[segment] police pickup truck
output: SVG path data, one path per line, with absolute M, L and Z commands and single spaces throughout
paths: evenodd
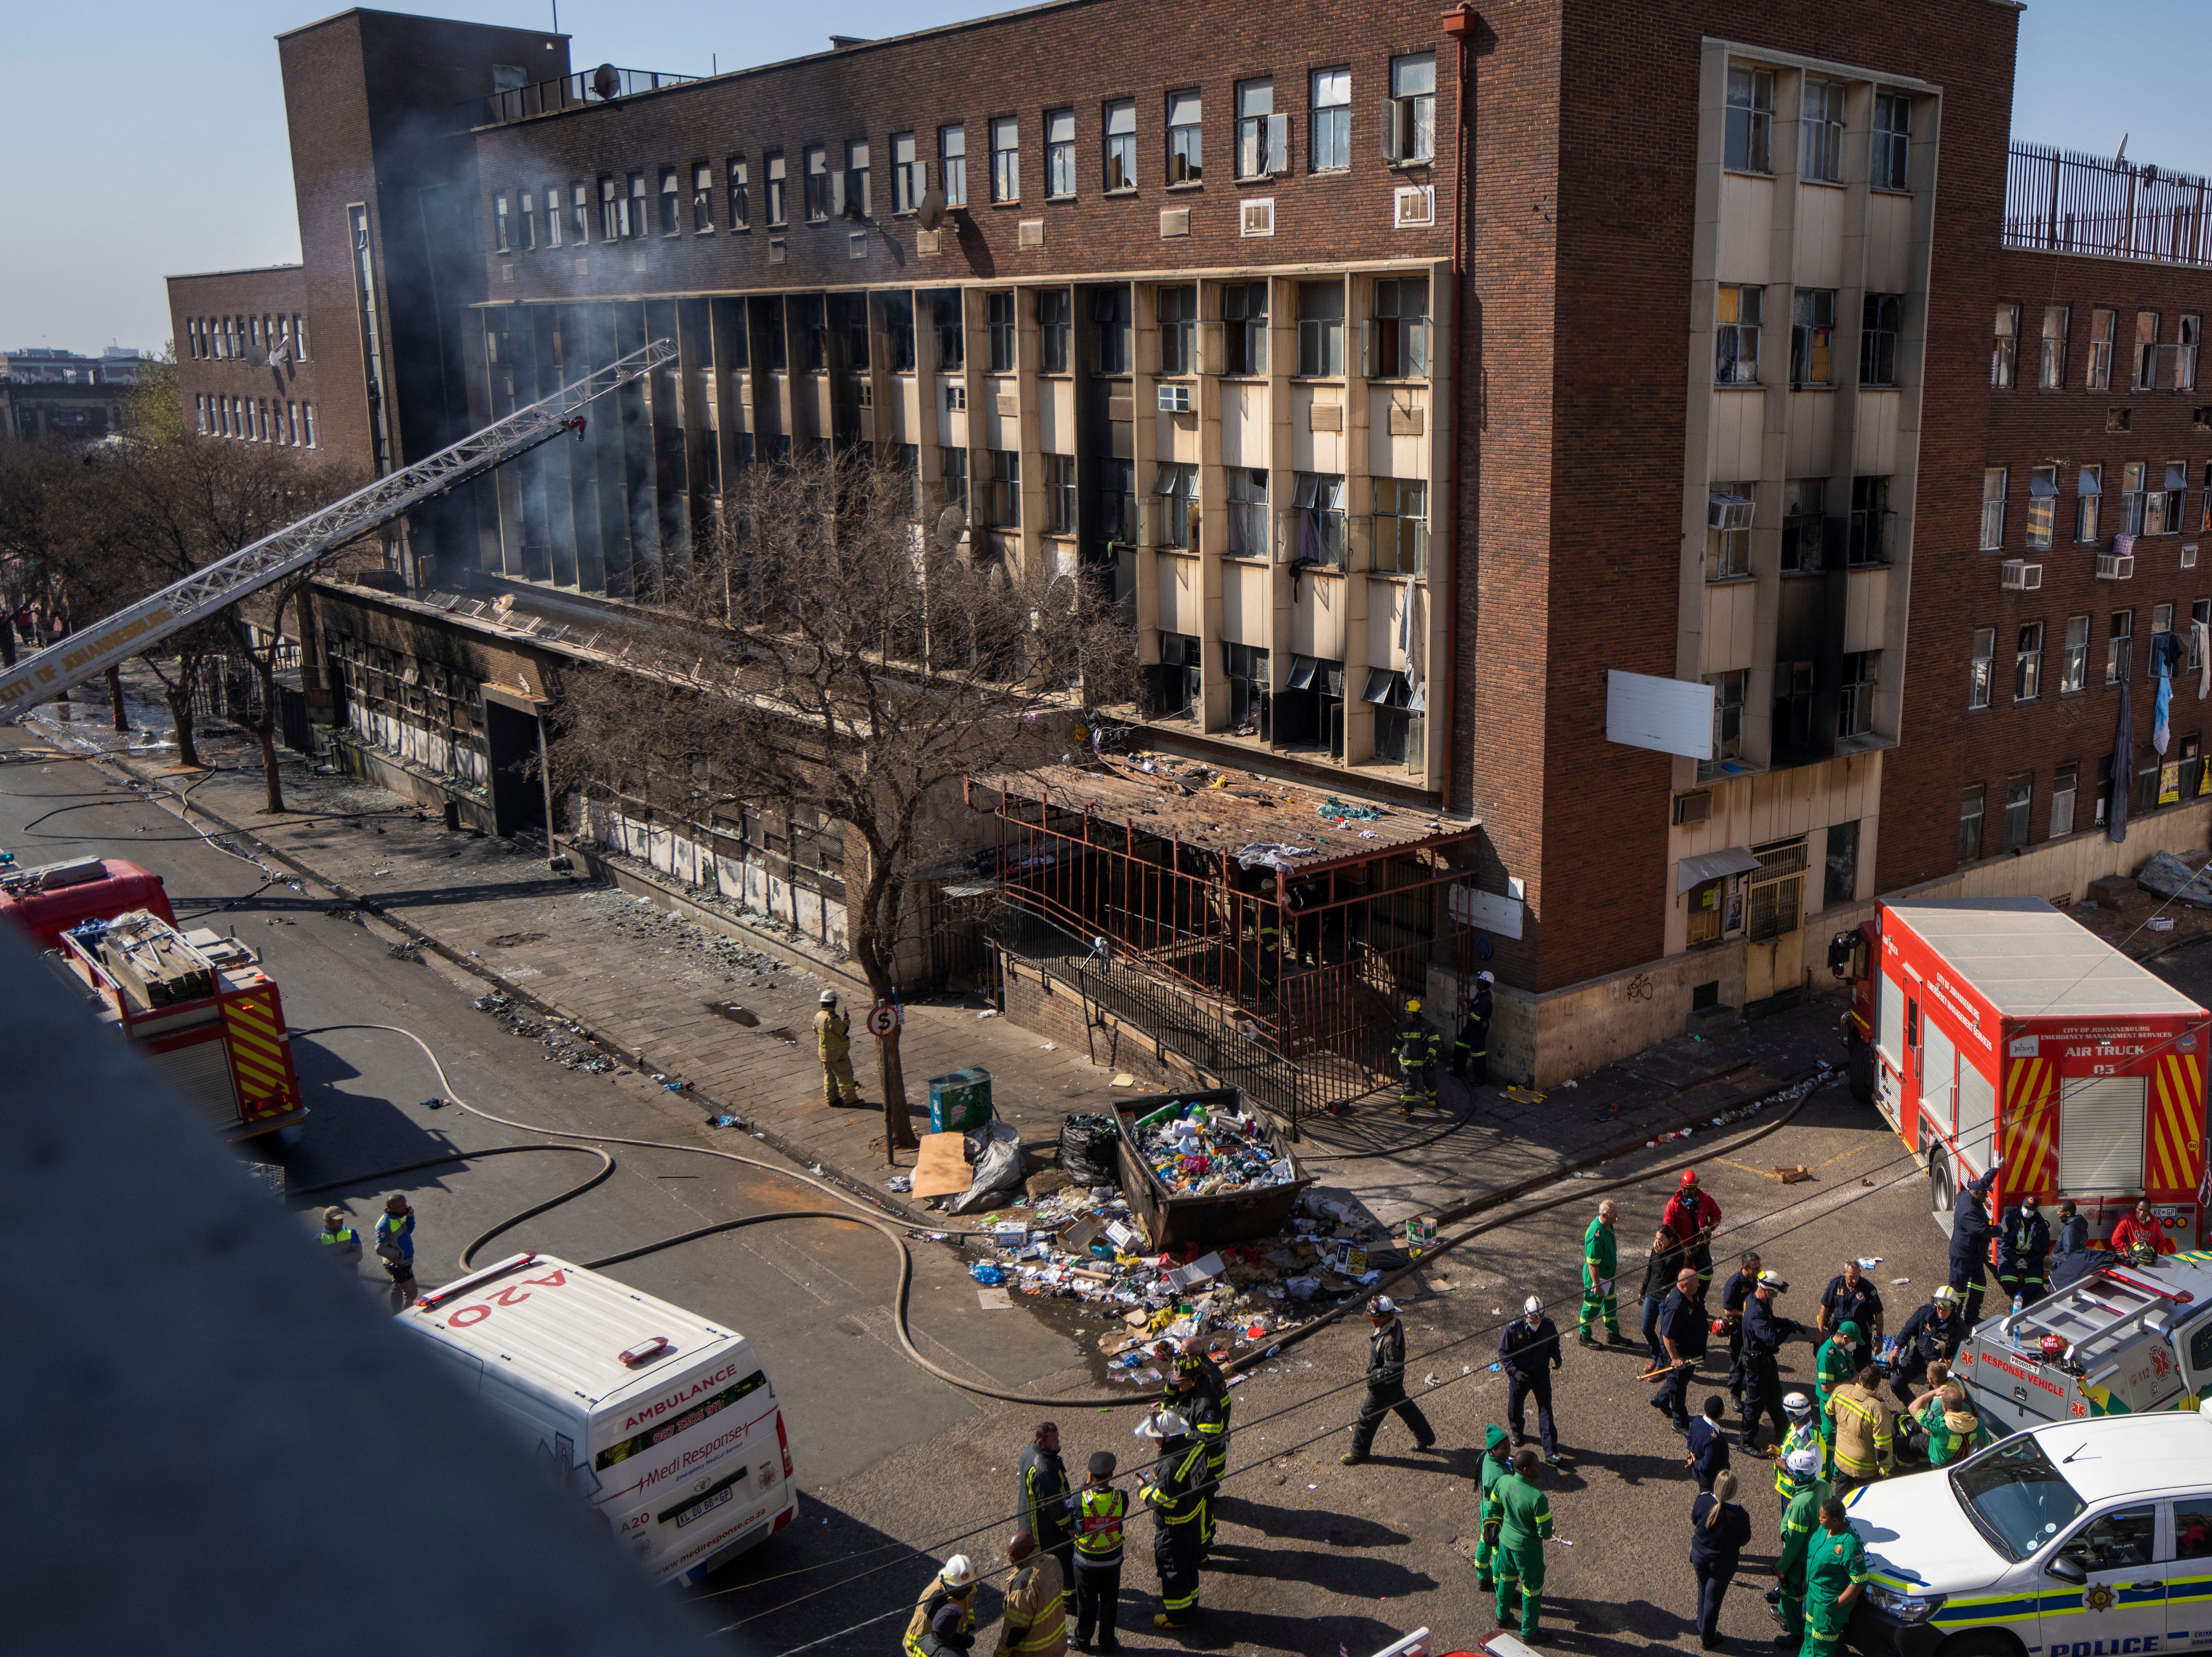
M 2165 1257 L 2150 1265 L 2112 1264 L 2018 1314 L 1985 1320 L 1967 1337 L 1953 1368 L 1993 1437 L 2057 1421 L 2081 1420 L 2112 1414 L 2192 1409 L 2212 1386 L 2212 1253 L 2195 1253 Z
M 1957 1465 L 1880 1482 L 1853 1491 L 1846 1509 L 1866 1548 L 1870 1576 L 1854 1611 L 1850 1641 L 1863 1650 L 1911 1657 L 2121 1657 L 2212 1649 L 2212 1418 L 2195 1411 L 2055 1423 L 2010 1436 Z

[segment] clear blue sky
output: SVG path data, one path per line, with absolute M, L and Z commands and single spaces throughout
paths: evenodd
M 46 344 L 94 352 L 110 343 L 157 348 L 167 333 L 165 274 L 289 262 L 299 257 L 274 34 L 322 16 L 316 0 L 21 0 L 8 27 L 9 88 L 0 105 L 0 217 L 8 246 L 0 258 L 0 349 Z M 2130 131 L 2129 156 L 2185 172 L 2212 173 L 2212 127 L 2191 86 L 2209 9 L 2203 0 L 2032 0 L 2023 16 L 2014 118 L 2015 137 L 2106 155 Z M 848 0 L 827 8 L 711 4 L 702 0 L 565 0 L 559 16 L 577 61 L 701 74 L 824 49 L 829 31 L 875 37 L 983 14 L 994 0 Z M 546 0 L 455 0 L 392 8 L 537 27 L 550 23 Z M 1905 27 L 1917 9 L 1907 0 L 1885 0 Z

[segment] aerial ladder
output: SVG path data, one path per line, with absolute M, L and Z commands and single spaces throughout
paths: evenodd
M 94 678 L 168 636 L 307 567 L 339 548 L 567 433 L 585 434 L 585 406 L 672 361 L 678 354 L 672 341 L 656 340 L 412 465 L 404 468 L 270 535 L 0 671 L 0 723 L 9 722 L 77 683 Z

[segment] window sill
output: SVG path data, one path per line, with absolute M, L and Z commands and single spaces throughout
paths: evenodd
M 1837 388 L 1836 382 L 1790 382 L 1788 389 L 1794 392 L 1833 392 Z
M 1711 587 L 1755 583 L 1759 578 L 1753 572 L 1735 574 L 1705 577 L 1705 586 Z
M 1047 204 L 1054 204 L 1072 203 L 1078 200 L 1079 197 L 1075 192 L 1046 196 L 1044 200 Z
M 709 227 L 696 229 L 691 234 L 695 236 L 708 236 L 716 234 L 716 228 Z
M 1105 190 L 1103 193 L 1107 198 L 1133 197 L 1141 193 L 1138 186 L 1128 186 L 1123 188 Z
M 1776 176 L 1771 169 L 1756 170 L 1747 167 L 1727 167 L 1724 162 L 1723 170 L 1724 173 L 1755 178 L 1771 179 Z
M 1911 198 L 1914 192 L 1909 188 L 1900 189 L 1869 184 L 1869 193 Z
M 1799 184 L 1836 190 L 1839 191 L 1847 191 L 1850 186 L 1840 180 L 1832 180 L 1804 177 L 1801 174 L 1798 179 Z
M 1782 569 L 1778 573 L 1783 580 L 1816 579 L 1824 576 L 1827 572 L 1819 568 Z
M 1168 183 L 1164 187 L 1168 193 L 1188 193 L 1202 191 L 1204 187 L 1203 180 L 1185 180 Z
M 1289 175 L 1267 173 L 1255 175 L 1239 175 L 1232 180 L 1238 186 L 1270 185 Z
M 1021 198 L 994 199 L 988 205 L 994 210 L 1004 209 L 1018 209 L 1022 204 Z
M 1762 381 L 1725 381 L 1715 380 L 1713 388 L 1718 391 L 1736 391 L 1741 392 L 1760 391 L 1769 388 Z

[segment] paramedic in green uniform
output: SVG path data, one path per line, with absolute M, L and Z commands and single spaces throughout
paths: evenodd
M 1809 1545 L 1820 1530 L 1819 1512 L 1829 1496 L 1829 1488 L 1821 1477 L 1824 1453 L 1819 1439 L 1808 1428 L 1802 1442 L 1796 1441 L 1779 1460 L 1776 1484 L 1787 1503 L 1780 1524 L 1780 1551 L 1775 1569 L 1779 1585 L 1778 1608 L 1784 1631 L 1773 1641 L 1777 1646 L 1793 1649 L 1803 1645 L 1805 1636 L 1806 1563 Z
M 1535 1643 L 1545 1571 L 1541 1545 L 1553 1535 L 1553 1519 L 1547 1499 L 1533 1481 L 1542 1460 L 1538 1451 L 1531 1446 L 1516 1452 L 1511 1471 L 1498 1479 L 1492 1490 L 1500 1512 L 1500 1534 L 1493 1563 L 1496 1582 L 1496 1612 L 1500 1632 L 1513 1632 L 1511 1616 L 1516 1599 L 1519 1605 L 1518 1636 L 1525 1643 Z
M 1480 1530 L 1475 1557 L 1478 1590 L 1488 1592 L 1495 1588 L 1492 1569 L 1503 1515 L 1495 1496 L 1495 1487 L 1509 1471 L 1508 1435 L 1504 1429 L 1493 1424 L 1486 1428 L 1484 1454 L 1480 1463 L 1478 1510 Z
M 1837 1387 L 1853 1379 L 1863 1361 L 1858 1354 L 1861 1332 L 1856 1321 L 1847 1320 L 1840 1323 L 1817 1350 L 1814 1394 L 1814 1418 L 1821 1437 L 1832 1460 L 1835 1429 L 1833 1417 L 1827 1411 L 1827 1399 Z
M 1806 1634 L 1800 1657 L 1835 1657 L 1850 1621 L 1853 1606 L 1869 1573 L 1862 1541 L 1851 1527 L 1842 1501 L 1832 1496 L 1821 1503 L 1820 1515 L 1822 1529 L 1811 1539 L 1806 1559 Z
M 1613 1229 L 1616 1205 L 1608 1199 L 1601 1203 L 1597 1214 L 1587 1229 L 1583 1242 L 1583 1291 L 1580 1310 L 1578 1343 L 1584 1346 L 1595 1346 L 1591 1330 L 1601 1310 L 1609 1343 L 1625 1344 L 1619 1325 L 1617 1297 L 1614 1286 L 1617 1266 L 1617 1246 Z

